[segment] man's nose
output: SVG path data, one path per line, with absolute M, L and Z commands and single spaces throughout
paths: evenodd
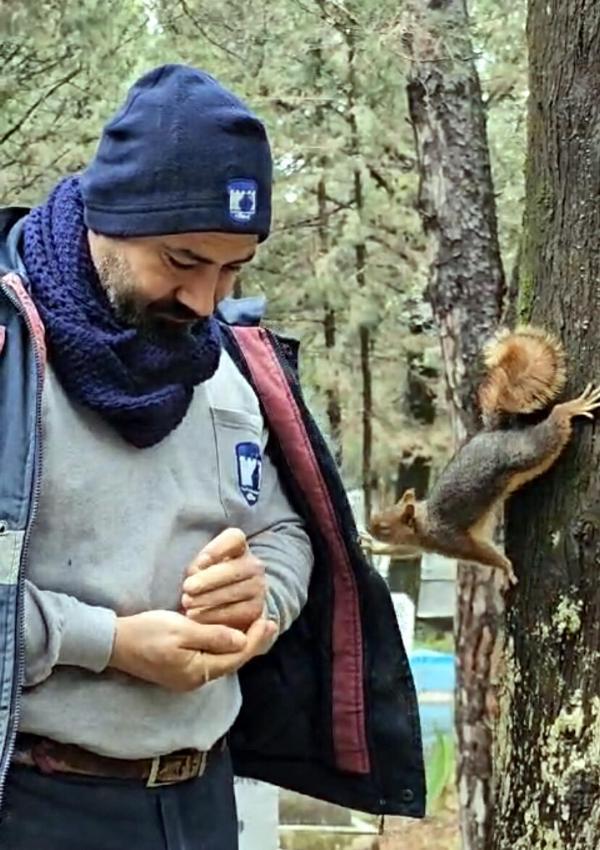
M 185 288 L 181 288 L 177 294 L 177 300 L 200 317 L 210 316 L 214 311 L 217 287 L 219 279 L 219 269 L 217 265 L 203 267 L 189 284 Z

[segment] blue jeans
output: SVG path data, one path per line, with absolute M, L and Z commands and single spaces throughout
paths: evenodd
M 147 789 L 141 782 L 93 778 L 62 774 L 45 775 L 30 767 L 13 766 L 8 775 L 0 828 L 0 849 L 5 850 L 238 850 L 237 823 L 230 754 L 226 751 L 211 754 L 204 776 L 174 785 Z

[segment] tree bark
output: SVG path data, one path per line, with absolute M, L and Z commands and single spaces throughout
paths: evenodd
M 359 327 L 359 346 L 362 383 L 362 479 L 365 508 L 365 522 L 368 523 L 372 512 L 373 475 L 372 470 L 373 412 L 371 354 L 372 344 L 370 327 L 363 323 Z M 345 26 L 343 30 L 348 49 L 348 90 L 346 119 L 349 127 L 350 151 L 356 162 L 353 178 L 354 187 L 353 198 L 356 211 L 362 222 L 364 211 L 363 177 L 358 162 L 361 152 L 360 139 L 356 113 L 358 97 L 355 66 L 356 52 L 353 27 Z M 355 244 L 355 277 L 359 290 L 365 290 L 367 286 L 366 272 L 367 256 L 367 245 L 362 235 Z
M 339 384 L 338 380 L 332 380 L 329 374 L 326 392 L 326 409 L 329 425 L 330 436 L 334 447 L 334 453 L 337 464 L 341 467 L 343 460 L 342 414 Z M 329 218 L 327 212 L 327 189 L 325 175 L 328 164 L 328 157 L 323 155 L 319 157 L 319 165 L 321 173 L 317 186 L 319 256 L 325 256 L 329 250 Z M 336 340 L 336 312 L 325 296 L 323 307 L 324 315 L 324 338 L 329 368 L 335 368 L 334 363 Z M 316 90 L 320 93 L 323 68 L 322 46 L 318 46 L 315 51 L 317 85 Z M 322 130 L 325 118 L 325 107 L 320 102 L 316 109 L 316 124 Z
M 497 234 L 497 225 L 482 98 L 469 37 L 467 12 L 463 0 L 433 0 L 416 6 L 408 40 L 412 61 L 407 90 L 420 171 L 419 205 L 424 227 L 431 240 L 432 259 L 428 295 L 439 331 L 445 368 L 447 390 L 456 447 L 478 429 L 476 390 L 480 377 L 477 358 L 483 343 L 496 328 L 502 311 L 504 279 Z M 457 775 L 460 806 L 460 824 L 464 850 L 483 850 L 489 832 L 493 799 L 491 726 L 496 703 L 496 667 L 502 643 L 503 599 L 495 577 L 488 568 L 460 565 L 457 583 L 456 651 L 457 659 L 456 726 L 458 744 Z
M 594 440 L 594 427 L 584 421 L 576 428 L 572 444 L 554 469 L 511 502 L 507 534 L 508 548 L 520 579 L 507 613 L 507 649 L 496 756 L 499 780 L 492 847 L 496 850 L 590 850 L 600 847 L 600 586 L 600 502 L 597 471 L 600 467 L 600 440 Z M 600 377 L 600 3 L 581 0 L 529 0 L 530 97 L 525 231 L 520 268 L 520 304 L 523 317 L 556 330 L 562 337 L 569 357 L 569 394 L 579 393 L 586 383 Z
M 330 436 L 333 444 L 336 462 L 340 468 L 343 460 L 342 421 L 341 402 L 338 381 L 331 382 L 331 375 L 326 390 L 326 408 L 329 425 Z M 329 249 L 326 182 L 322 175 L 317 185 L 319 255 L 325 255 Z M 324 312 L 323 324 L 324 328 L 324 338 L 329 366 L 333 368 L 336 339 L 336 313 L 325 296 L 323 308 Z M 327 162 L 321 160 L 321 167 L 325 169 Z

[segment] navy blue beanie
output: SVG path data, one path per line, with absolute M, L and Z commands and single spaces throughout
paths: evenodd
M 123 106 L 105 127 L 94 159 L 80 177 L 87 225 L 94 232 L 120 237 L 208 231 L 257 234 L 262 241 L 269 233 L 271 217 L 272 159 L 264 125 L 241 101 L 206 73 L 188 66 L 166 65 L 150 71 L 133 85 Z

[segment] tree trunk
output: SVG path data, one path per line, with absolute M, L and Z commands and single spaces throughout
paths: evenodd
M 326 407 L 330 433 L 334 450 L 334 454 L 337 465 L 341 468 L 343 461 L 342 413 L 339 385 L 337 379 L 332 385 L 328 386 L 326 393 L 327 403 Z M 324 306 L 324 328 L 325 346 L 329 356 L 329 363 L 333 362 L 336 339 L 336 312 L 326 302 Z
M 363 434 L 362 447 L 362 479 L 365 508 L 365 522 L 368 523 L 372 512 L 372 495 L 373 485 L 372 462 L 372 421 L 373 415 L 371 353 L 372 345 L 370 328 L 365 323 L 359 326 L 359 346 L 362 383 L 362 430 Z M 356 55 L 353 29 L 348 26 L 344 30 L 348 51 L 348 105 L 346 117 L 350 133 L 350 151 L 357 162 L 361 153 L 359 132 L 356 116 L 356 107 L 358 98 L 355 67 Z M 360 290 L 365 290 L 367 285 L 366 275 L 367 247 L 362 235 L 355 245 L 355 279 Z M 362 221 L 364 210 L 363 177 L 358 163 L 354 170 L 354 188 L 353 199 L 358 216 Z
M 338 381 L 332 381 L 329 374 L 326 392 L 326 407 L 330 434 L 337 464 L 341 467 L 343 457 L 341 404 Z M 326 183 L 322 175 L 317 185 L 319 255 L 325 255 L 329 250 Z M 329 367 L 333 368 L 336 339 L 336 313 L 325 297 L 324 306 L 324 337 Z M 320 166 L 325 170 L 327 163 L 323 159 Z
M 512 595 L 507 617 L 508 640 L 496 757 L 499 781 L 492 848 L 499 850 L 592 850 L 600 846 L 600 585 L 600 502 L 597 471 L 600 467 L 600 444 L 590 423 L 580 420 L 571 446 L 553 470 L 512 501 L 507 534 L 509 552 L 521 581 Z M 523 316 L 560 332 L 569 356 L 569 394 L 579 393 L 588 381 L 600 379 L 600 3 L 587 0 L 529 0 L 530 93 L 526 217 L 520 273 L 520 301 Z
M 424 228 L 431 238 L 432 262 L 428 294 L 440 334 L 448 395 L 456 446 L 477 430 L 476 388 L 479 382 L 478 353 L 500 319 L 504 289 L 504 279 L 498 243 L 495 207 L 481 91 L 472 56 L 464 0 L 431 0 L 416 6 L 409 38 L 412 61 L 408 87 L 409 107 L 413 123 L 421 179 L 419 202 Z M 492 717 L 496 703 L 495 666 L 500 653 L 503 600 L 497 584 L 498 578 L 487 568 L 462 565 L 458 572 L 456 635 L 457 668 L 456 725 L 458 743 L 457 776 L 460 805 L 460 823 L 464 850 L 483 850 L 492 816 Z
M 342 414 L 339 384 L 337 379 L 332 380 L 330 372 L 326 392 L 326 409 L 329 425 L 329 430 L 337 465 L 341 467 L 343 459 Z M 324 175 L 329 164 L 327 156 L 323 155 L 318 158 L 321 174 L 317 187 L 319 256 L 325 256 L 329 250 L 329 221 L 327 213 L 327 189 Z M 325 296 L 323 308 L 324 314 L 323 322 L 325 347 L 330 370 L 335 368 L 336 323 L 336 312 Z M 323 59 L 321 45 L 315 49 L 317 86 L 315 86 L 317 93 L 321 93 L 321 81 L 323 69 Z M 325 116 L 325 107 L 320 102 L 316 108 L 316 124 L 320 131 L 323 127 Z

